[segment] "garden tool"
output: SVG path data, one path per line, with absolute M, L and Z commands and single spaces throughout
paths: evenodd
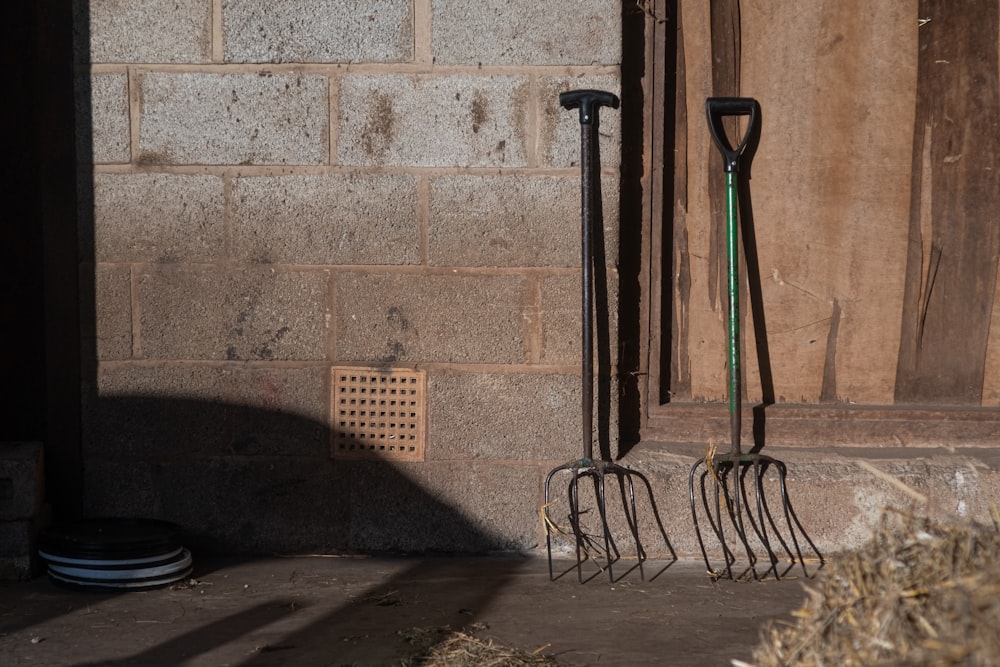
M 553 570 L 552 546 L 553 536 L 570 536 L 574 544 L 579 582 L 584 583 L 583 564 L 588 559 L 598 564 L 598 573 L 606 568 L 611 582 L 615 581 L 612 567 L 621 557 L 617 541 L 628 538 L 634 546 L 636 566 L 644 580 L 643 562 L 647 560 L 647 553 L 640 536 L 640 509 L 645 519 L 651 516 L 672 558 L 676 559 L 654 501 L 650 483 L 644 475 L 604 457 L 595 459 L 593 450 L 594 368 L 593 320 L 594 316 L 594 270 L 604 270 L 596 265 L 593 245 L 595 221 L 600 214 L 600 164 L 598 144 L 599 107 L 619 108 L 619 99 L 611 93 L 594 90 L 575 90 L 560 94 L 560 104 L 567 110 L 578 109 L 581 128 L 582 218 L 582 417 L 583 457 L 560 466 L 549 472 L 545 480 L 542 516 L 545 526 L 550 578 L 554 580 L 568 571 L 556 575 Z M 553 479 L 560 473 L 568 474 L 568 528 L 560 527 L 551 515 L 555 501 L 552 494 Z M 608 486 L 620 497 L 621 507 L 614 503 L 614 514 L 622 516 L 628 532 L 615 536 L 611 528 L 606 490 Z M 581 479 L 592 484 L 594 496 L 592 506 L 581 498 Z M 648 502 L 637 503 L 636 486 L 640 491 Z M 611 485 L 605 484 L 608 478 L 614 481 Z
M 771 572 L 779 579 L 799 562 L 807 576 L 801 542 L 807 543 L 822 564 L 822 557 L 806 534 L 793 510 L 787 491 L 787 467 L 783 462 L 759 453 L 759 446 L 745 453 L 741 446 L 741 403 L 742 391 L 740 353 L 738 190 L 739 167 L 749 143 L 759 130 L 759 103 L 751 98 L 707 98 L 706 109 L 711 135 L 723 158 L 726 177 L 726 239 L 728 308 L 727 319 L 728 405 L 730 420 L 730 447 L 728 452 L 718 452 L 711 445 L 705 457 L 696 462 L 689 474 L 689 494 L 692 516 L 702 554 L 710 575 L 715 578 L 763 578 Z M 712 533 L 720 544 L 725 564 L 721 569 L 713 569 L 699 523 L 699 509 L 703 509 Z M 768 504 L 765 483 L 768 470 L 776 471 L 781 507 L 777 519 Z M 724 118 L 747 117 L 746 129 L 735 149 L 727 137 Z M 742 573 L 734 577 L 733 569 L 740 547 L 747 554 L 748 566 Z M 758 550 L 762 551 L 767 567 L 758 572 Z M 737 543 L 732 546 L 726 543 L 731 531 Z M 782 517 L 787 531 L 784 535 L 778 526 Z M 789 563 L 783 572 L 778 570 L 780 562 Z

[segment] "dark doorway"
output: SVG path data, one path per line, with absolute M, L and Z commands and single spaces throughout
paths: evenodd
M 48 498 L 56 512 L 67 515 L 78 511 L 81 497 L 79 417 L 80 413 L 80 344 L 76 202 L 76 170 L 72 3 L 44 0 L 40 2 L 4 3 L 2 51 L 6 77 L 3 110 L 3 183 L 6 194 L 0 244 L 0 372 L 4 420 L 0 421 L 0 447 L 9 442 L 44 442 Z

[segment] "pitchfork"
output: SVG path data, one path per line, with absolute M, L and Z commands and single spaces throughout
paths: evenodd
M 728 401 L 731 437 L 730 450 L 724 453 L 716 453 L 713 448 L 691 468 L 689 479 L 689 497 L 694 525 L 705 564 L 712 578 L 763 578 L 771 571 L 779 579 L 799 562 L 808 577 L 800 540 L 810 546 L 821 564 L 823 558 L 804 530 L 793 509 L 787 491 L 787 467 L 782 461 L 760 454 L 758 446 L 745 454 L 741 447 L 741 379 L 740 356 L 737 196 L 738 169 L 745 149 L 758 132 L 759 104 L 751 98 L 709 98 L 705 105 L 713 140 L 723 156 L 726 179 L 726 237 L 728 280 Z M 699 497 L 712 532 L 720 543 L 725 563 L 724 568 L 718 571 L 711 564 L 698 521 Z M 776 472 L 782 513 L 788 534 L 783 535 L 767 502 L 764 481 L 769 470 Z M 722 118 L 730 116 L 748 116 L 748 122 L 741 141 L 734 149 L 727 137 Z M 750 564 L 739 577 L 733 577 L 733 566 L 737 560 L 736 552 L 741 546 Z M 728 530 L 726 524 L 730 525 L 739 544 L 732 548 L 726 542 Z M 761 573 L 757 569 L 759 558 L 754 548 L 762 549 L 767 566 Z M 781 560 L 791 564 L 782 572 L 778 571 Z M 748 492 L 748 475 L 752 484 L 752 492 Z M 785 558 L 779 558 L 779 548 Z M 696 495 L 696 478 L 699 491 Z
M 545 479 L 543 517 L 545 526 L 550 579 L 558 578 L 553 571 L 552 534 L 567 534 L 553 519 L 551 513 L 553 502 L 551 488 L 553 477 L 562 471 L 571 475 L 568 487 L 569 531 L 574 537 L 577 573 L 580 583 L 584 581 L 582 564 L 586 560 L 603 559 L 609 578 L 614 583 L 612 565 L 622 557 L 609 524 L 605 481 L 609 476 L 615 481 L 621 500 L 621 512 L 635 548 L 636 566 L 644 580 L 643 563 L 648 556 L 640 536 L 640 519 L 636 497 L 635 486 L 647 494 L 649 511 L 661 536 L 674 561 L 676 555 L 669 541 L 654 500 L 650 483 L 641 473 L 604 458 L 595 459 L 593 452 L 593 421 L 594 385 L 593 342 L 594 256 L 593 241 L 596 209 L 600 207 L 600 168 L 597 144 L 600 106 L 619 108 L 619 99 L 611 93 L 593 90 L 577 90 L 560 94 L 560 103 L 566 110 L 579 109 L 582 140 L 581 160 L 582 186 L 582 401 L 583 457 L 560 466 L 549 472 Z M 580 516 L 591 510 L 581 510 L 580 481 L 583 477 L 592 481 L 597 517 L 585 525 Z M 599 531 L 590 535 L 587 529 Z

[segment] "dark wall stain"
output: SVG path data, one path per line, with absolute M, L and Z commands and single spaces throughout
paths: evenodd
M 409 327 L 409 322 L 401 308 L 395 306 L 388 308 L 386 319 L 392 326 L 400 331 L 406 331 Z
M 837 401 L 836 372 L 836 352 L 841 316 L 841 308 L 838 300 L 834 298 L 829 330 L 827 338 L 826 351 L 820 395 L 819 399 L 821 403 L 833 402 Z
M 396 306 L 392 306 L 387 311 L 386 318 L 390 331 L 390 337 L 387 343 L 386 352 L 380 360 L 384 363 L 390 363 L 398 361 L 404 357 L 406 353 L 406 347 L 401 339 L 410 328 L 410 324 L 402 308 Z
M 488 101 L 482 91 L 477 90 L 471 103 L 471 108 L 472 128 L 474 133 L 478 133 L 482 125 L 486 123 L 489 119 L 488 106 Z
M 285 336 L 291 330 L 286 325 L 276 330 L 255 352 L 256 356 L 262 359 L 274 359 L 274 351 L 272 346 L 277 345 Z
M 378 159 L 387 151 L 394 138 L 395 118 L 391 96 L 387 93 L 379 92 L 375 97 L 369 116 L 361 135 L 361 142 L 363 150 L 368 156 Z

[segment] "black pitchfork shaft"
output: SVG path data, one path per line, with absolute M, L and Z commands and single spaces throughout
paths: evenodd
M 560 93 L 560 103 L 566 110 L 579 108 L 580 114 L 581 136 L 582 216 L 581 240 L 582 290 L 582 399 L 584 460 L 593 460 L 593 321 L 593 253 L 592 244 L 595 213 L 595 188 L 598 182 L 599 168 L 594 159 L 599 123 L 599 107 L 604 106 L 619 108 L 619 98 L 610 92 L 584 89 Z

